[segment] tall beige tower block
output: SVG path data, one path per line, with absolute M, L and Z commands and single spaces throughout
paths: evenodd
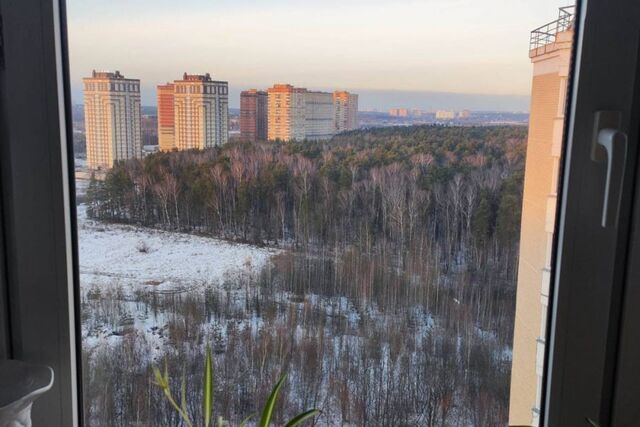
M 268 139 L 285 141 L 294 140 L 303 140 L 306 135 L 305 129 L 306 113 L 306 108 L 305 99 L 306 89 L 302 88 L 296 88 L 288 84 L 276 84 L 267 90 L 268 96 Z
M 176 150 L 203 149 L 226 144 L 228 140 L 228 82 L 212 80 L 210 74 L 200 75 L 193 75 L 184 73 L 182 80 L 173 81 L 174 91 L 174 142 Z
M 559 20 L 533 31 L 529 55 L 533 64 L 533 74 L 530 117 L 524 185 L 515 322 L 509 417 L 509 425 L 538 425 L 546 334 L 547 311 L 549 298 L 550 270 L 555 220 L 560 158 L 563 139 L 564 116 L 573 34 L 572 26 L 573 18 L 572 9 L 562 8 Z
M 357 129 L 359 125 L 358 120 L 358 95 L 343 91 L 336 91 L 333 93 L 335 120 L 335 132 L 342 132 Z
M 142 157 L 141 122 L 140 93 L 140 80 L 125 78 L 119 71 L 111 72 L 98 72 L 94 70 L 91 77 L 83 78 L 84 92 L 84 109 L 86 133 L 87 157 L 87 166 L 92 169 L 110 169 L 116 161 Z

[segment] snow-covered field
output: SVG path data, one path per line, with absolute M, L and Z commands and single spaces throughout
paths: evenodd
M 124 225 L 108 224 L 89 220 L 82 205 L 78 213 L 80 271 L 82 287 L 93 284 L 111 285 L 115 283 L 132 287 L 153 286 L 158 290 L 185 290 L 221 283 L 227 276 L 252 271 L 259 271 L 278 250 L 226 242 L 221 240 L 185 234 L 147 229 Z
M 167 323 L 163 313 L 153 315 L 145 314 L 137 301 L 140 295 L 158 293 L 164 294 L 177 293 L 203 294 L 206 288 L 220 289 L 224 283 L 239 275 L 254 274 L 260 271 L 279 250 L 232 243 L 216 239 L 171 232 L 154 230 L 131 226 L 97 222 L 87 218 L 85 207 L 81 205 L 78 209 L 78 223 L 81 296 L 84 301 L 93 301 L 91 295 L 99 292 L 102 296 L 109 295 L 108 299 L 118 301 L 119 323 L 105 322 L 96 310 L 87 310 L 83 315 L 83 345 L 87 348 L 94 348 L 119 339 L 123 328 L 143 336 L 148 341 L 160 344 L 163 329 Z

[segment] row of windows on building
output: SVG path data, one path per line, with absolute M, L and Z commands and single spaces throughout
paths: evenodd
M 214 85 L 178 85 L 175 89 L 175 93 L 206 94 L 211 94 L 228 95 L 228 87 L 223 85 L 218 86 Z
M 85 85 L 85 90 L 90 91 L 106 91 L 108 90 L 112 92 L 130 92 L 139 93 L 140 89 L 139 84 L 133 83 L 120 83 L 92 82 L 86 82 Z

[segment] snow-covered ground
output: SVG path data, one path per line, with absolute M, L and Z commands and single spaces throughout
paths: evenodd
M 438 327 L 438 320 L 421 305 L 408 306 L 401 310 L 385 310 L 372 301 L 364 303 L 342 295 L 326 295 L 310 292 L 300 295 L 277 285 L 282 282 L 266 280 L 279 275 L 265 268 L 281 250 L 234 243 L 206 237 L 96 221 L 87 218 L 85 206 L 79 205 L 78 222 L 82 320 L 82 340 L 89 371 L 114 350 L 133 349 L 137 357 L 135 365 L 127 365 L 126 372 L 144 372 L 146 366 L 159 366 L 167 355 L 189 358 L 203 353 L 205 345 L 210 345 L 218 358 L 244 357 L 264 365 L 270 347 L 266 344 L 290 339 L 305 356 L 299 365 L 294 364 L 289 374 L 301 394 L 309 383 L 299 379 L 313 372 L 321 372 L 318 389 L 321 396 L 334 395 L 330 372 L 340 369 L 357 369 L 361 354 L 369 354 L 381 377 L 392 378 L 391 370 L 401 369 L 400 363 L 421 363 L 417 356 L 427 337 Z M 339 414 L 340 409 L 327 398 L 324 418 L 318 425 L 345 425 Z M 398 349 L 399 341 L 390 338 L 393 331 L 405 331 L 414 348 Z M 490 332 L 474 328 L 469 332 L 483 342 L 494 342 L 497 338 Z M 500 364 L 511 360 L 510 348 L 500 349 L 493 354 Z M 304 365 L 312 352 L 320 356 L 314 371 Z M 84 385 L 94 391 L 104 386 L 99 379 Z M 457 354 L 465 351 L 463 335 L 457 336 Z M 208 315 L 203 308 L 208 304 L 212 307 Z M 274 267 L 282 262 L 274 258 Z M 242 339 L 243 345 L 232 345 Z
M 209 287 L 221 288 L 225 282 L 240 274 L 257 274 L 279 250 L 227 242 L 216 239 L 178 233 L 94 221 L 87 218 L 85 206 L 80 205 L 78 209 L 78 230 L 81 296 L 84 301 L 93 301 L 92 296 L 99 292 L 103 297 L 109 294 L 109 299 L 116 300 L 121 319 L 117 325 L 102 321 L 100 315 L 90 310 L 83 314 L 83 344 L 87 349 L 105 345 L 121 338 L 121 331 L 125 329 L 144 336 L 145 340 L 161 351 L 162 331 L 167 325 L 164 313 L 144 314 L 136 300 L 142 294 L 192 293 L 201 294 Z
M 81 280 L 82 285 L 98 284 L 111 285 L 115 283 L 134 287 L 153 286 L 158 290 L 185 290 L 221 283 L 227 276 L 261 269 L 278 250 L 228 242 L 216 239 L 172 232 L 154 230 L 124 225 L 110 224 L 88 220 L 85 210 L 81 205 L 78 210 L 79 253 Z

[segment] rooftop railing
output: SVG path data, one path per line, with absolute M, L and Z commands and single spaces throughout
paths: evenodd
M 575 6 L 559 7 L 559 14 L 558 19 L 535 29 L 531 32 L 530 45 L 530 51 L 555 42 L 557 34 L 572 28 L 575 17 Z

